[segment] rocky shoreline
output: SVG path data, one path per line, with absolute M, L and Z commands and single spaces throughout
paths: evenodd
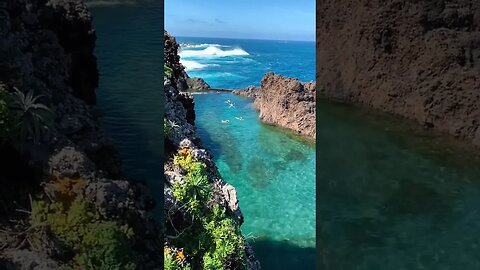
M 0 269 L 55 269 L 84 267 L 89 264 L 101 265 L 106 268 L 115 266 L 119 269 L 161 269 L 161 259 L 158 254 L 162 247 L 160 226 L 153 217 L 152 212 L 155 202 L 150 196 L 145 186 L 126 177 L 122 169 L 122 163 L 114 144 L 105 136 L 101 126 L 98 111 L 92 106 L 95 102 L 95 91 L 98 85 L 98 73 L 94 51 L 96 37 L 89 11 L 81 0 L 8 0 L 0 3 L 0 89 L 4 97 L 16 98 L 17 106 L 25 106 L 23 93 L 30 93 L 37 103 L 34 108 L 24 111 L 31 114 L 33 123 L 17 122 L 16 117 L 19 113 L 8 98 L 0 100 L 6 109 L 2 123 L 13 123 L 7 135 L 2 132 L 0 148 L 2 168 L 0 175 L 2 187 L 0 194 Z M 38 119 L 40 128 L 33 126 Z M 47 114 L 50 121 L 44 121 Z
M 302 83 L 297 79 L 286 77 L 272 73 L 267 73 L 262 79 L 260 87 L 251 86 L 245 89 L 233 91 L 234 94 L 254 99 L 254 106 L 260 113 L 259 117 L 262 122 L 291 130 L 298 134 L 306 137 L 315 140 L 316 136 L 316 85 L 314 82 L 306 83 Z
M 317 81 L 322 82 L 319 86 L 319 97 L 366 105 L 379 110 L 415 120 L 426 127 L 450 134 L 458 138 L 480 145 L 480 14 L 480 3 L 475 1 L 429 1 L 401 2 L 392 0 L 386 1 L 362 1 L 343 0 L 339 1 L 323 1 L 317 7 Z
M 165 196 L 165 216 L 167 216 L 165 246 L 166 254 L 165 261 L 174 265 L 178 264 L 183 267 L 187 265 L 195 269 L 212 267 L 234 269 L 260 269 L 260 264 L 255 258 L 253 250 L 241 234 L 239 228 L 243 222 L 243 219 L 235 189 L 223 180 L 209 152 L 202 148 L 202 143 L 195 131 L 195 122 L 194 100 L 190 93 L 185 92 L 189 87 L 187 83 L 188 77 L 179 61 L 178 50 L 179 46 L 173 37 L 165 31 L 164 69 L 169 71 L 164 78 L 165 102 L 165 160 L 164 169 L 166 181 L 164 190 Z M 221 240 L 215 238 L 218 233 L 231 235 L 228 239 L 229 243 L 224 242 L 218 246 L 210 244 Z M 183 190 L 190 190 L 195 186 L 200 186 L 204 192 L 193 196 L 188 192 L 184 195 Z M 181 262 L 175 261 L 179 254 L 185 255 L 187 259 Z M 221 250 L 225 248 L 223 245 L 235 247 L 224 254 Z M 202 251 L 190 245 L 193 240 L 194 246 L 203 245 Z

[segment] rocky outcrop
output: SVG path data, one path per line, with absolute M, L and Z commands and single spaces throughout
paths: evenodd
M 192 216 L 185 204 L 181 202 L 179 198 L 174 195 L 175 186 L 184 185 L 187 180 L 189 172 L 174 161 L 174 157 L 183 155 L 203 164 L 205 168 L 205 176 L 208 181 L 208 185 L 211 190 L 211 198 L 199 207 L 210 213 L 215 205 L 224 210 L 228 219 L 233 219 L 238 226 L 243 222 L 243 216 L 239 206 L 239 202 L 235 188 L 224 181 L 219 173 L 211 155 L 202 146 L 194 125 L 194 104 L 192 94 L 180 91 L 185 90 L 181 82 L 188 80 L 183 67 L 179 62 L 179 58 L 175 55 L 178 45 L 171 36 L 165 33 L 165 50 L 166 54 L 165 65 L 172 69 L 172 74 L 164 76 L 166 133 L 165 142 L 165 160 L 164 169 L 166 182 L 164 189 L 165 201 L 166 231 L 165 248 L 170 252 L 177 252 L 184 247 L 177 241 L 185 235 L 189 236 L 192 230 L 201 230 L 202 225 L 197 224 L 202 217 Z M 255 258 L 253 251 L 247 242 L 242 238 L 243 252 L 245 256 L 247 269 L 260 269 L 260 264 Z M 224 266 L 230 269 L 241 269 L 236 258 L 241 254 L 234 254 Z M 202 267 L 202 257 L 191 256 L 188 260 L 193 269 Z M 188 241 L 201 235 L 197 232 L 184 240 Z M 197 239 L 196 245 L 202 241 Z M 186 249 L 187 255 L 190 250 Z
M 243 89 L 237 90 L 233 90 L 232 93 L 237 95 L 252 99 L 255 99 L 260 88 L 256 86 L 250 86 L 248 87 Z
M 165 31 L 164 34 L 164 65 L 172 69 L 173 74 L 170 78 L 171 82 L 175 85 L 178 90 L 182 91 L 188 89 L 187 79 L 188 75 L 186 74 L 184 66 L 180 62 L 180 57 L 178 53 L 179 49 L 179 44 L 177 43 L 175 38 Z
M 92 23 L 92 18 L 86 6 L 82 1 L 76 0 L 50 0 L 47 4 L 44 13 L 43 19 L 48 28 L 55 32 L 60 44 L 65 51 L 68 61 L 69 83 L 72 87 L 74 95 L 82 99 L 89 104 L 95 104 L 96 100 L 95 90 L 98 86 L 99 77 L 98 73 L 96 56 L 94 54 L 96 38 L 96 33 Z
M 210 86 L 201 78 L 187 78 L 186 80 L 189 90 L 197 91 L 199 92 L 206 91 L 210 89 Z
M 252 87 L 232 92 L 235 94 L 255 99 L 254 104 L 255 108 L 259 111 L 259 118 L 265 123 L 289 129 L 299 134 L 315 140 L 316 136 L 316 112 L 315 89 L 316 86 L 314 82 L 306 83 L 302 83 L 297 79 L 284 77 L 273 73 L 267 73 L 262 79 L 260 87 Z
M 98 85 L 98 75 L 96 59 L 93 53 L 96 38 L 89 12 L 83 2 L 79 0 L 52 0 L 48 1 L 24 0 L 17 1 L 8 0 L 1 3 L 0 10 L 2 18 L 0 24 L 0 48 L 3 53 L 0 56 L 0 80 L 7 81 L 15 81 L 17 87 L 23 87 L 25 82 L 30 82 L 32 77 L 40 78 L 43 83 L 34 87 L 44 87 L 48 85 L 54 89 L 59 88 L 65 89 L 65 85 L 68 85 L 73 94 L 91 105 L 95 102 L 95 90 Z M 66 81 L 57 81 L 61 77 Z M 66 74 L 58 74 L 62 72 Z
M 377 1 L 330 0 L 317 3 L 317 78 L 320 96 L 355 103 L 360 103 L 380 110 L 416 120 L 425 126 L 445 132 L 480 145 L 480 1 L 456 0 L 434 1 L 430 0 L 412 1 Z
M 157 254 L 161 250 L 160 227 L 153 218 L 152 211 L 154 204 L 143 184 L 127 179 L 122 170 L 119 155 L 111 141 L 105 136 L 94 108 L 86 103 L 94 103 L 95 91 L 98 80 L 94 53 L 95 35 L 91 22 L 91 16 L 81 0 L 7 0 L 0 3 L 0 84 L 4 84 L 7 91 L 12 92 L 17 89 L 22 92 L 31 92 L 38 96 L 37 101 L 51 110 L 51 122 L 43 127 L 46 131 L 44 136 L 35 141 L 28 137 L 23 140 L 14 135 L 6 144 L 0 144 L 0 164 L 5 165 L 0 172 L 0 181 L 2 188 L 0 195 L 0 228 L 0 269 L 63 269 L 71 266 L 77 254 L 53 233 L 48 223 L 34 224 L 32 201 L 70 205 L 72 198 L 83 198 L 90 207 L 91 212 L 99 214 L 98 218 L 122 226 L 128 226 L 135 235 L 128 239 L 128 245 L 137 259 L 138 269 L 161 269 L 161 259 Z M 15 209 L 27 209 L 20 212 Z

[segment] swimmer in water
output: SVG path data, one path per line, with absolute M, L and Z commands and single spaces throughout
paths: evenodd
M 229 120 L 221 120 L 222 123 L 229 123 Z
M 235 117 L 237 120 L 242 121 L 244 120 L 243 117 Z

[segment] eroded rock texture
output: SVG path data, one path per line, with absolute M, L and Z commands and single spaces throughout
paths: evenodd
M 317 2 L 317 78 L 320 96 L 356 103 L 361 103 L 391 113 L 414 119 L 428 127 L 434 128 L 464 139 L 480 144 L 480 107 L 480 2 L 467 0 L 441 0 L 401 1 L 397 0 L 377 1 L 326 0 Z

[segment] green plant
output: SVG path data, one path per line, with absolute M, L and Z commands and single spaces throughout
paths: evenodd
M 222 269 L 222 267 L 226 261 L 231 260 L 235 261 L 241 265 L 243 265 L 245 256 L 244 245 L 244 240 L 241 234 L 239 226 L 234 220 L 226 216 L 223 208 L 218 205 L 215 205 L 211 214 L 202 220 L 203 225 L 205 229 L 211 237 L 212 243 L 209 250 L 203 255 L 204 269 Z
M 164 269 L 167 270 L 191 270 L 191 266 L 187 263 L 183 250 L 172 249 L 168 247 L 164 247 Z
M 172 68 L 171 68 L 166 65 L 164 65 L 164 74 L 168 77 L 172 77 L 173 72 Z
M 176 198 L 185 205 L 188 211 L 192 214 L 199 214 L 202 204 L 205 204 L 209 197 L 211 192 L 211 186 L 205 171 L 206 167 L 204 163 L 196 161 L 190 153 L 192 149 L 184 148 L 179 151 L 180 155 L 174 156 L 174 163 L 179 165 L 182 168 L 188 172 L 183 182 L 176 182 L 173 186 L 173 193 Z
M 20 140 L 31 139 L 35 142 L 41 140 L 51 124 L 53 113 L 48 107 L 41 103 L 39 103 L 39 99 L 42 98 L 42 95 L 35 96 L 31 91 L 26 94 L 15 88 L 15 91 L 11 95 L 11 99 L 9 103 L 9 108 L 11 112 L 14 123 L 14 127 L 18 133 Z
M 174 156 L 174 163 L 188 172 L 183 182 L 176 182 L 173 186 L 172 190 L 175 197 L 186 206 L 188 212 L 192 214 L 194 218 L 193 223 L 189 231 L 180 236 L 178 240 L 179 245 L 185 246 L 189 253 L 201 258 L 202 269 L 211 269 L 211 270 L 224 269 L 225 264 L 234 262 L 236 265 L 245 266 L 245 261 L 244 240 L 241 235 L 240 228 L 236 221 L 226 215 L 224 208 L 216 204 L 210 209 L 205 206 L 211 195 L 212 187 L 208 180 L 205 164 L 196 160 L 191 154 L 191 148 L 181 148 L 178 155 Z
M 126 226 L 121 226 L 112 221 L 103 220 L 98 213 L 89 209 L 89 205 L 82 197 L 78 196 L 70 205 L 58 202 L 48 203 L 44 201 L 36 201 L 32 203 L 32 207 L 31 224 L 37 226 L 48 226 L 54 235 L 75 251 L 74 263 L 73 268 L 96 269 L 110 269 L 131 270 L 135 269 L 134 255 L 129 244 L 129 240 L 133 235 L 133 231 Z
M 193 172 L 197 173 L 204 174 L 205 172 L 206 165 L 204 163 L 196 161 L 194 157 L 190 154 L 191 150 L 192 149 L 186 148 L 184 148 L 179 151 L 181 155 L 178 155 L 174 156 L 174 164 L 178 165 L 183 169 L 187 171 L 188 173 Z

